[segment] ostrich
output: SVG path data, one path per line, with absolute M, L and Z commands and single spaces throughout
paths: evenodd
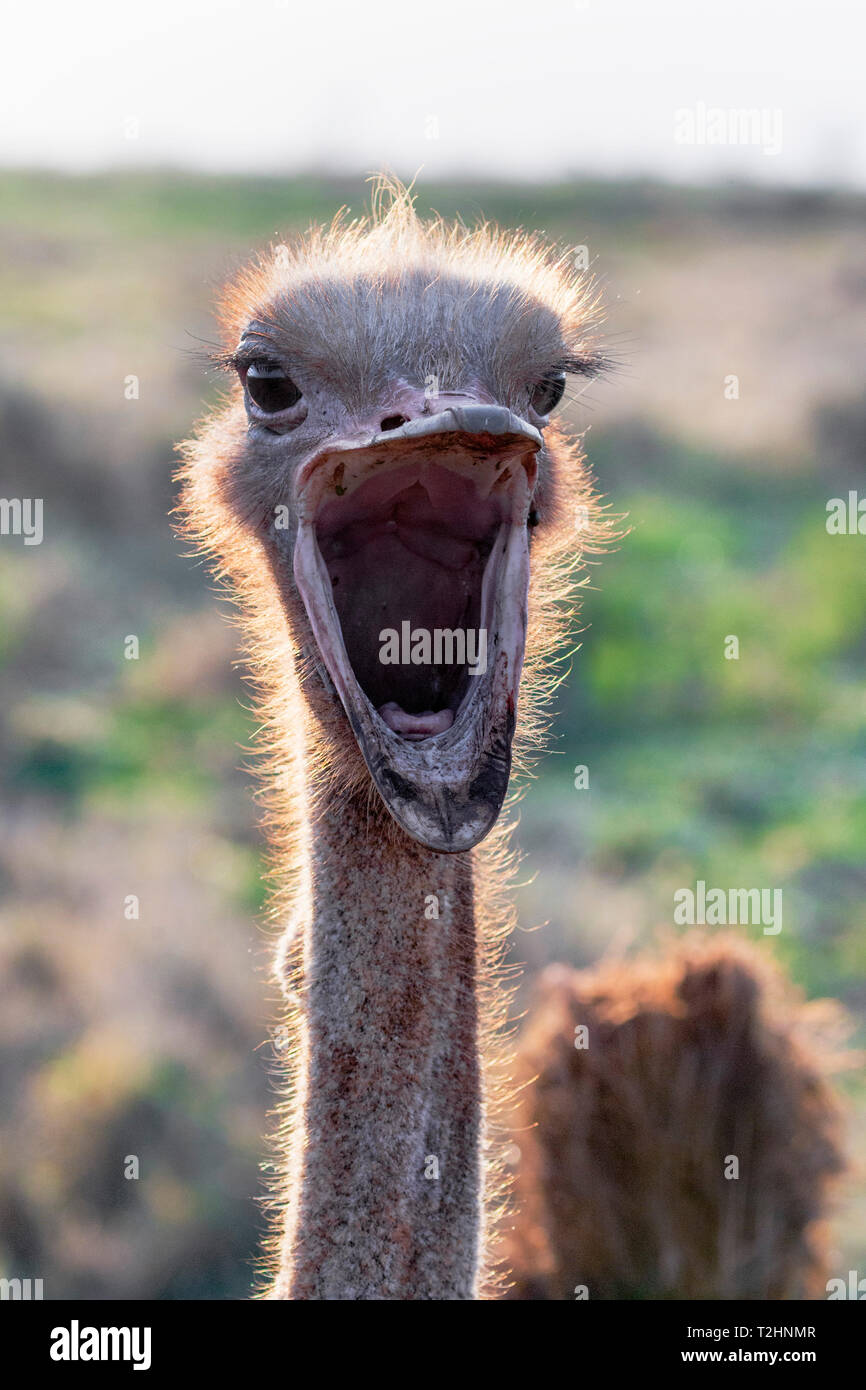
M 473 1299 L 490 1290 L 490 1235 L 497 1203 L 494 1070 L 509 991 L 499 962 L 512 917 L 501 893 L 509 858 L 500 815 L 509 782 L 514 735 L 522 762 L 535 743 L 581 555 L 601 544 L 605 530 L 579 444 L 549 422 L 571 376 L 589 381 L 607 365 L 595 343 L 598 297 L 572 260 L 536 237 L 419 218 L 409 191 L 382 181 L 369 218 L 335 222 L 272 252 L 238 274 L 221 299 L 222 365 L 237 375 L 233 390 L 182 448 L 182 526 L 209 556 L 239 605 L 267 750 L 267 824 L 280 891 L 273 910 L 284 931 L 277 967 L 290 1015 L 285 1111 L 278 1140 L 281 1158 L 266 1296 L 296 1299 Z
M 843 1141 L 845 1110 L 835 1077 L 857 1061 L 845 1048 L 849 1020 L 834 1000 L 805 1001 L 778 964 L 760 947 L 728 932 L 711 936 L 693 935 L 635 959 L 603 962 L 587 972 L 551 965 L 539 976 L 512 1068 L 520 1087 L 513 1134 L 520 1153 L 514 1193 L 517 1215 L 503 1232 L 511 1298 L 794 1299 L 825 1297 L 829 1258 L 827 1219 L 835 1187 L 848 1162 Z M 737 1181 L 732 1180 L 731 1156 L 738 1156 Z M 579 1030 L 590 1045 L 576 1045 Z

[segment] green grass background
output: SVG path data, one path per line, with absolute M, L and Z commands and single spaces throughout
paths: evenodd
M 234 660 L 236 642 L 199 563 L 183 555 L 170 530 L 172 447 L 218 390 L 196 353 L 215 333 L 208 309 L 215 289 L 252 248 L 367 198 L 362 181 L 203 178 L 170 173 L 73 178 L 27 173 L 0 173 L 0 451 L 3 495 L 45 498 L 45 543 L 0 539 L 0 819 L 0 1275 L 44 1278 L 46 1297 L 238 1297 L 247 1294 L 261 1222 L 257 1207 L 272 1055 L 257 821 L 245 765 L 254 730 Z M 592 573 L 569 677 L 559 692 L 553 742 L 522 802 L 519 841 L 526 855 L 514 957 L 534 971 L 554 958 L 586 966 L 611 949 L 636 951 L 673 925 L 673 891 L 692 884 L 783 889 L 784 927 L 777 939 L 741 928 L 779 958 L 808 995 L 841 998 L 861 1037 L 866 998 L 866 536 L 828 536 L 826 500 L 866 486 L 866 405 L 862 392 L 866 305 L 862 200 L 734 188 L 682 190 L 641 183 L 566 183 L 543 187 L 424 187 L 420 206 L 544 230 L 571 246 L 586 245 L 609 307 L 608 338 L 623 368 L 573 410 L 601 489 L 631 531 Z M 838 1272 L 866 1266 L 866 1201 L 855 1173 L 833 1218 Z M 851 1102 L 851 1146 L 862 1154 L 866 1096 L 857 1072 L 844 1083 Z M 125 635 L 140 637 L 141 660 L 124 660 Z M 123 399 L 126 375 L 140 376 L 140 400 Z M 574 790 L 575 765 L 589 766 L 590 788 Z M 738 635 L 740 660 L 724 660 L 726 635 Z M 725 399 L 724 377 L 739 375 L 740 399 Z M 139 1179 L 123 1178 L 127 1156 L 139 1158 Z M 129 894 L 139 898 L 138 920 L 123 915 Z

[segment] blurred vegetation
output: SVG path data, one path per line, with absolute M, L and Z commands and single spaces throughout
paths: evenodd
M 254 918 L 261 902 L 259 837 L 246 762 L 255 733 L 235 666 L 235 639 L 198 562 L 183 556 L 170 530 L 172 448 L 217 389 L 196 354 L 216 333 L 207 311 L 216 285 L 251 248 L 366 198 L 363 183 L 221 179 L 162 174 L 79 178 L 2 173 L 0 441 L 4 495 L 45 498 L 45 542 L 0 541 L 0 654 L 4 683 L 0 731 L 0 892 L 0 1275 L 44 1278 L 46 1297 L 245 1297 L 262 1224 L 256 1207 L 272 1052 L 266 941 Z M 534 971 L 555 958 L 583 965 L 672 928 L 674 889 L 695 885 L 783 888 L 784 926 L 778 939 L 739 929 L 781 959 L 807 994 L 840 997 L 861 1027 L 866 1003 L 866 537 L 826 534 L 826 499 L 866 485 L 866 410 L 862 397 L 866 284 L 862 201 L 836 195 L 591 183 L 545 187 L 424 189 L 422 206 L 544 229 L 571 244 L 588 244 L 611 312 L 609 337 L 624 369 L 573 409 L 603 493 L 632 529 L 591 575 L 570 675 L 560 690 L 554 740 L 522 802 L 519 841 L 526 854 L 515 955 Z M 836 1218 L 839 1271 L 866 1266 L 866 1202 L 860 1173 Z M 852 1144 L 863 1152 L 866 1092 L 852 1079 Z M 725 399 L 723 377 L 740 374 L 741 398 Z M 140 400 L 123 398 L 127 375 L 140 377 Z M 140 659 L 124 659 L 127 635 L 139 637 Z M 739 637 L 739 660 L 724 659 L 727 635 Z M 576 765 L 589 768 L 589 789 L 574 789 Z M 128 1155 L 139 1157 L 140 1178 L 123 1177 Z

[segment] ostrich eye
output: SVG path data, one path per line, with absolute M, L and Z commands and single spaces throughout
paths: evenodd
M 278 363 L 262 359 L 251 362 L 246 374 L 246 384 L 250 397 L 261 410 L 271 415 L 288 409 L 299 401 L 302 393 Z
M 565 373 L 561 371 L 555 371 L 549 373 L 534 387 L 530 398 L 532 407 L 540 416 L 547 416 L 560 402 L 564 393 L 566 381 Z

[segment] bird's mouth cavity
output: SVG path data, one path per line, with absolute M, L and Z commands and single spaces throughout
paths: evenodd
M 518 689 L 524 653 L 529 575 L 529 524 L 541 436 L 533 427 L 503 407 L 470 405 L 423 417 L 373 437 L 370 442 L 336 441 L 305 464 L 298 477 L 298 529 L 293 568 L 325 669 L 342 702 L 371 775 L 391 814 L 414 839 L 442 853 L 468 849 L 485 836 L 498 816 L 508 785 Z

